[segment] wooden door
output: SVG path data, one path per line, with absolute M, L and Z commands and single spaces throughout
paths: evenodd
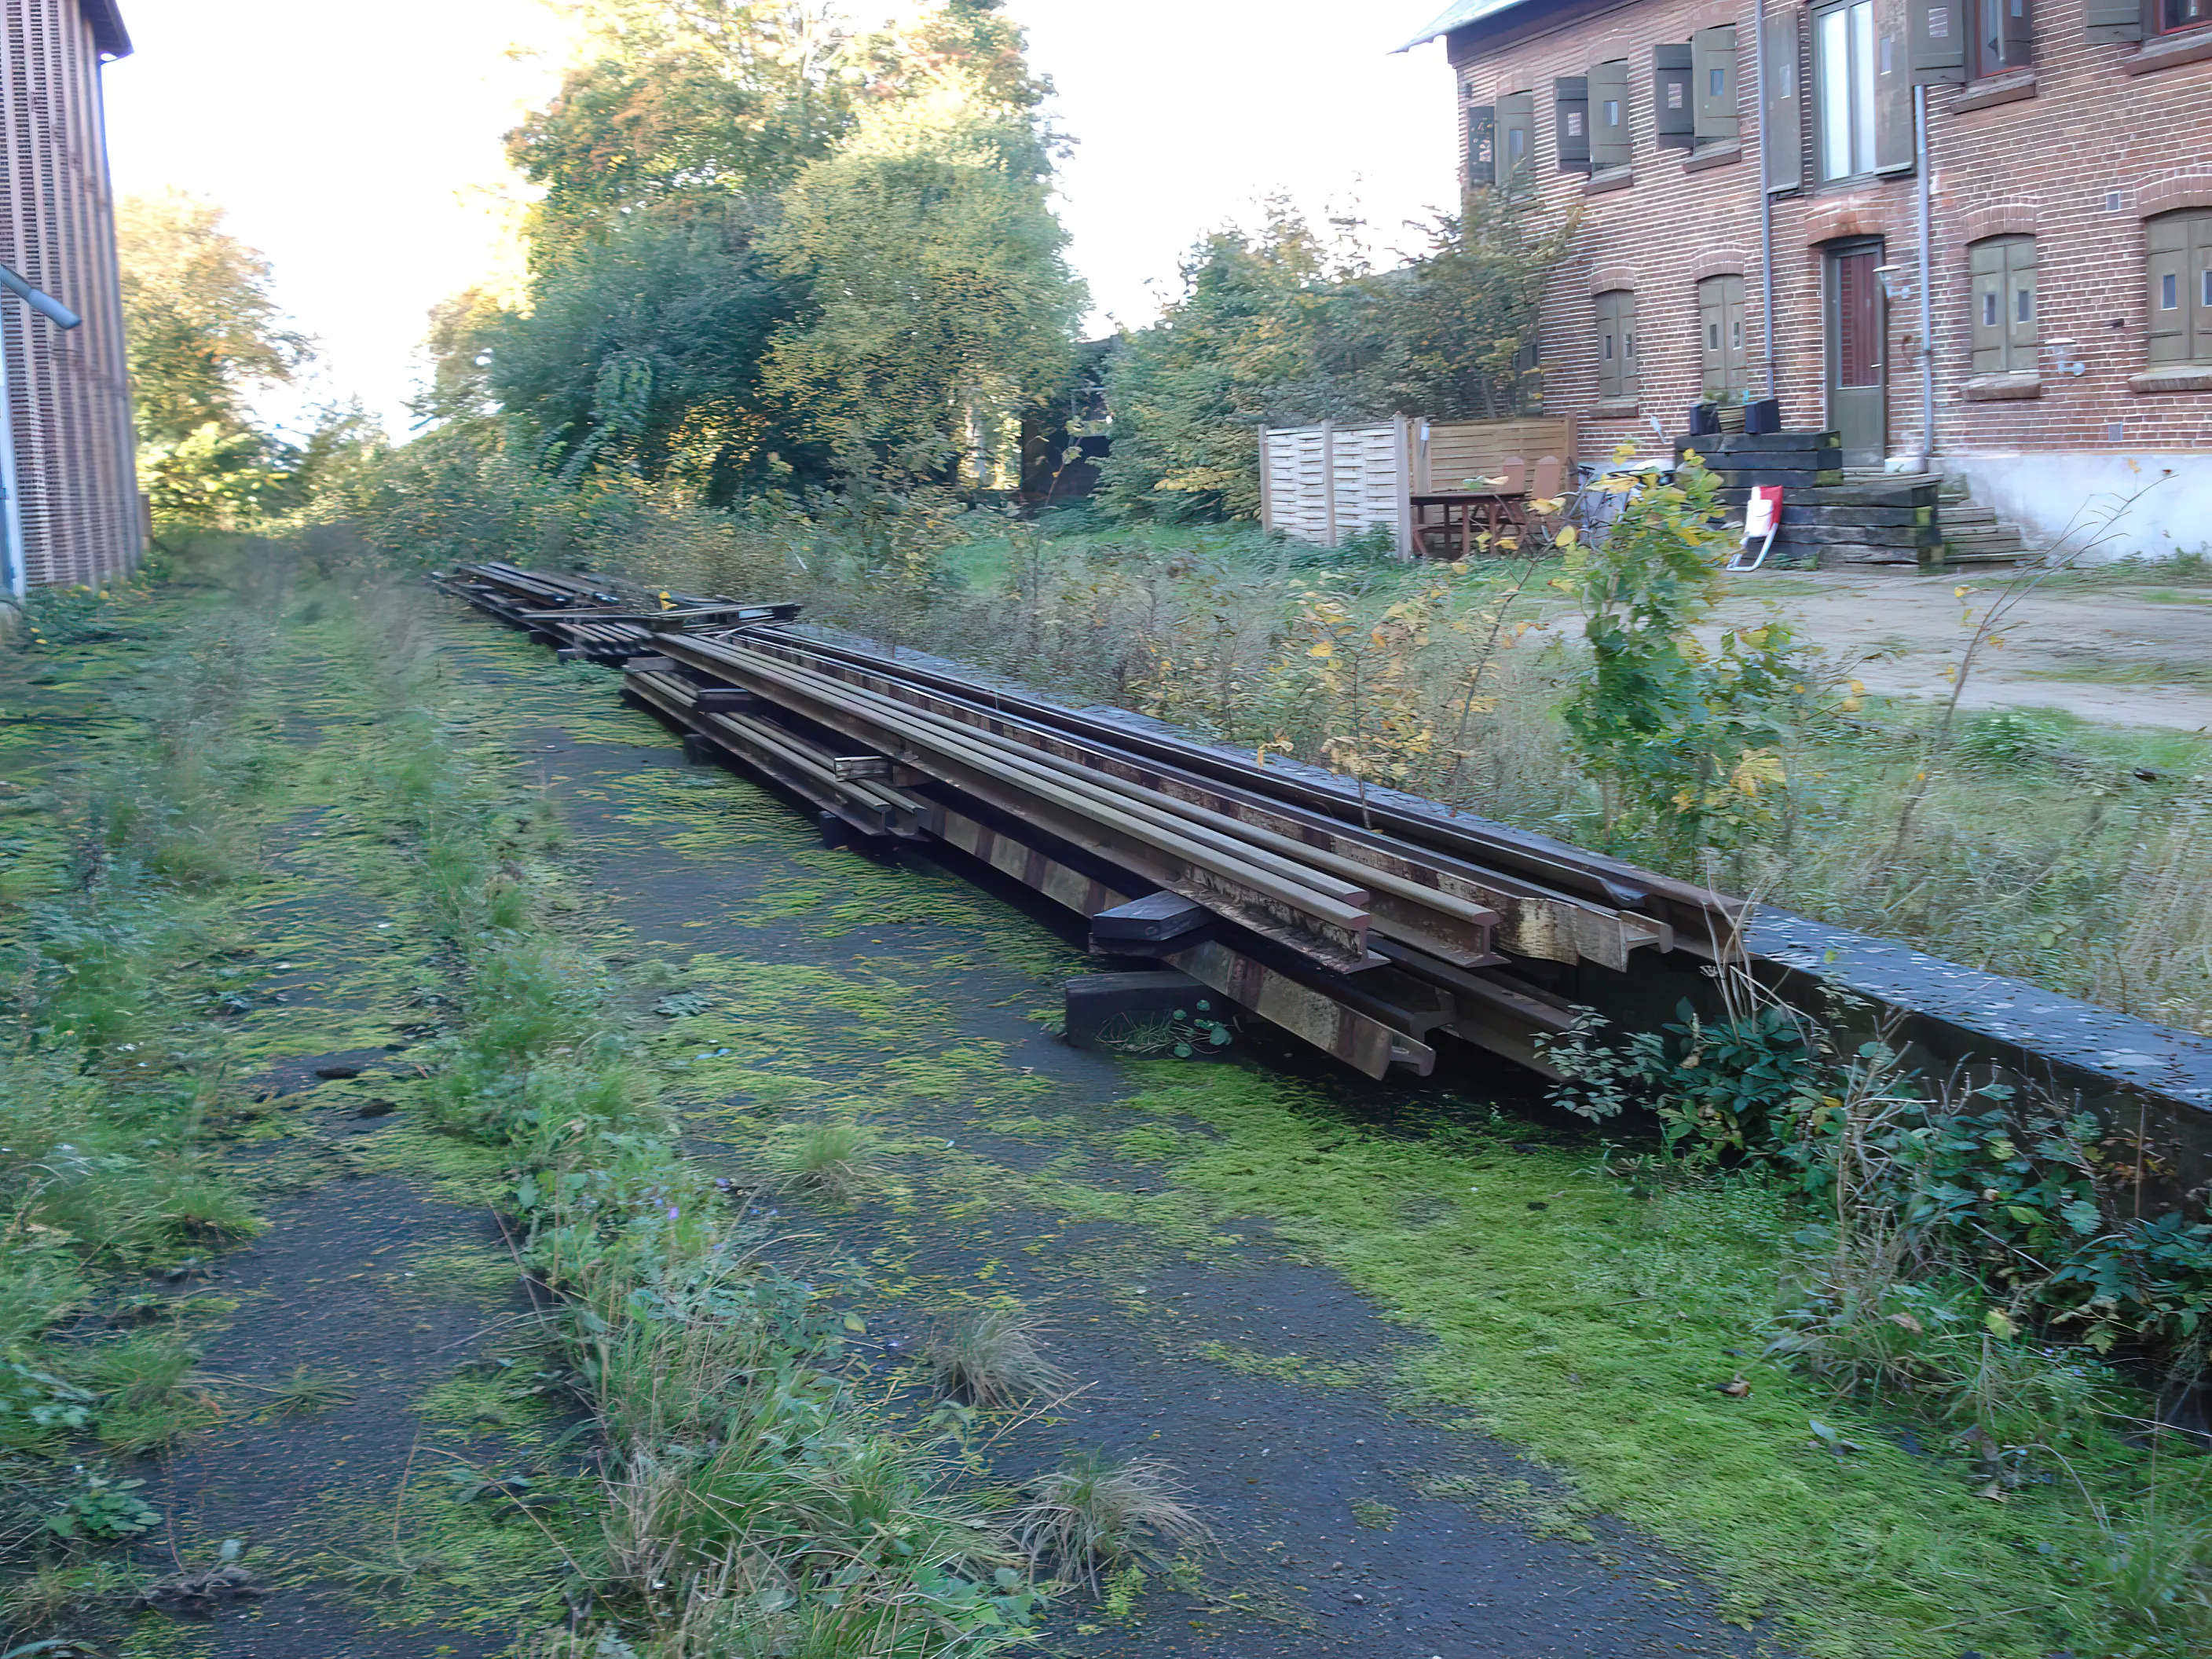
M 1878 244 L 1850 246 L 1830 252 L 1826 263 L 1827 392 L 1829 425 L 1841 433 L 1844 464 L 1847 466 L 1879 466 L 1887 454 L 1885 311 L 1877 270 L 1882 251 Z

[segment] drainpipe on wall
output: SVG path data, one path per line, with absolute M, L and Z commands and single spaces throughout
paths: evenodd
M 1776 398 L 1776 364 L 1774 273 L 1771 197 L 1767 173 L 1764 131 L 1769 67 L 1764 34 L 1764 0 L 1759 0 L 1754 9 L 1754 49 L 1758 94 L 1754 100 L 1755 164 L 1753 174 L 1759 194 L 1762 258 L 1763 364 L 1763 397 L 1771 399 Z
M 1917 157 L 1919 179 L 1918 207 L 1922 405 L 1923 445 L 1923 470 L 1934 471 L 1936 453 L 1935 375 L 1935 356 L 1932 337 L 1932 187 L 1927 86 L 1923 83 L 1915 87 L 1915 106 Z

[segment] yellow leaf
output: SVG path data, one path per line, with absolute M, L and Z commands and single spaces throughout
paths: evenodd
M 1326 659 L 1334 656 L 1334 647 L 1332 644 L 1323 641 L 1314 646 L 1310 649 L 1309 655 L 1319 659 Z
M 1853 678 L 1849 683 L 1849 690 L 1854 697 L 1864 695 L 1865 688 L 1862 681 Z
M 1576 526 L 1570 525 L 1562 528 L 1554 538 L 1557 544 L 1562 547 L 1572 547 L 1578 539 L 1578 531 Z
M 1959 586 L 1954 587 L 1954 597 L 1963 599 L 1972 592 L 1972 589 L 1966 586 Z
M 1991 1309 L 1985 1315 L 1984 1322 L 1990 1332 L 2003 1340 L 2011 1340 L 2017 1333 L 2017 1326 L 2002 1310 Z

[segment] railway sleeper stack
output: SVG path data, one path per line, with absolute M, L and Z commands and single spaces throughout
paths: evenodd
M 1839 433 L 1717 434 L 1676 441 L 1676 461 L 1692 450 L 1720 479 L 1715 501 L 1739 524 L 1753 488 L 1779 485 L 1784 489 L 1784 509 L 1770 562 L 1783 568 L 1828 568 L 1874 565 L 1936 568 L 1943 563 L 1947 551 L 1939 501 L 1940 475 L 1844 470 Z
M 732 763 L 805 807 L 830 841 L 891 853 L 909 846 L 994 871 L 1087 922 L 1091 951 L 1124 971 L 1070 982 L 1093 1030 L 1099 998 L 1125 988 L 1130 1012 L 1158 1007 L 1176 983 L 1203 989 L 1372 1077 L 1433 1071 L 1441 1042 L 1458 1041 L 1549 1073 L 1540 1042 L 1573 1026 L 1570 991 L 1583 969 L 1626 975 L 1650 955 L 1681 951 L 1707 962 L 1737 953 L 1742 902 L 1538 836 L 1389 798 L 1359 799 L 1318 774 L 1272 767 L 1110 716 L 1077 711 L 792 630 L 797 607 L 665 595 L 639 605 L 601 579 L 556 577 L 488 562 L 437 578 L 440 586 L 565 654 L 623 665 L 625 697 L 683 732 L 687 758 Z

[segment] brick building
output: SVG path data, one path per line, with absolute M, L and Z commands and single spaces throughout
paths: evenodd
M 1840 428 L 1847 465 L 1943 471 L 2045 544 L 2076 516 L 2155 482 L 2128 510 L 2108 550 L 2167 553 L 2212 546 L 2212 0 L 1460 0 L 1409 44 L 1445 38 L 1462 112 L 1462 167 L 1469 187 L 1523 187 L 1582 216 L 1575 251 L 1547 295 L 1541 351 L 1547 411 L 1577 416 L 1585 459 L 1603 457 L 1625 438 L 1648 453 L 1685 430 L 1691 405 L 1710 398 L 1778 397 L 1786 428 Z
M 142 549 L 141 512 L 102 103 L 101 64 L 131 50 L 113 0 L 0 0 L 0 261 L 82 317 L 81 327 L 63 331 L 11 298 L 0 298 L 0 346 L 5 352 L 26 569 L 9 574 L 15 585 L 96 584 L 130 565 Z

